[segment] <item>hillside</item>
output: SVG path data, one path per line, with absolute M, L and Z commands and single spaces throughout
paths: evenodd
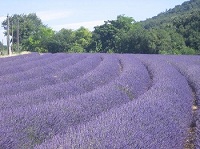
M 142 25 L 143 24 L 145 28 L 157 27 L 165 23 L 172 23 L 175 18 L 184 17 L 188 16 L 200 11 L 200 0 L 189 0 L 191 1 L 187 1 L 180 5 L 175 6 L 173 9 L 170 9 L 155 16 L 144 21 L 142 21 Z
M 198 55 L 199 53 L 200 55 L 200 0 L 191 0 L 185 2 L 181 5 L 176 6 L 176 7 L 165 12 L 161 13 L 154 17 L 141 22 L 145 29 L 166 29 L 164 30 L 169 29 L 174 30 L 175 33 L 177 33 L 183 37 L 186 45 L 188 47 L 196 50 Z

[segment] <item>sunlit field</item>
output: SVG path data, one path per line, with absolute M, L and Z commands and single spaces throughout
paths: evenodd
M 20 149 L 24 148 L 47 149 L 87 149 L 91 148 L 104 149 L 112 149 L 116 148 L 133 149 L 145 148 L 152 149 L 176 149 L 191 148 L 200 145 L 199 121 L 200 113 L 198 107 L 200 96 L 200 56 L 145 55 L 139 54 L 105 54 L 101 53 L 91 54 L 59 53 L 55 54 L 47 53 L 43 54 L 33 53 L 4 58 L 0 58 L 0 149 Z

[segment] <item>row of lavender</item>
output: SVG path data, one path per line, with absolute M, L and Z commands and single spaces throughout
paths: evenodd
M 84 54 L 82 55 L 72 55 L 78 58 L 85 55 L 88 56 L 80 62 L 74 65 L 70 65 L 66 70 L 64 69 L 50 75 L 37 77 L 33 82 L 38 82 L 42 79 L 48 82 L 50 77 L 56 79 L 55 83 L 46 85 L 40 84 L 35 87 L 36 83 L 34 83 L 29 88 L 23 85 L 30 85 L 32 81 L 31 79 L 14 82 L 15 83 L 9 82 L 6 88 L 1 90 L 12 90 L 15 92 L 20 90 L 20 93 L 12 95 L 8 94 L 0 99 L 1 105 L 0 121 L 2 131 L 0 133 L 1 139 L 1 148 L 12 148 L 29 147 L 42 142 L 45 139 L 51 138 L 54 135 L 65 131 L 67 126 L 74 126 L 88 121 L 102 112 L 114 107 L 130 101 L 142 94 L 149 88 L 150 82 L 149 74 L 141 62 L 128 56 L 124 57 L 117 55 L 105 55 L 100 54 L 90 55 Z M 15 72 L 15 77 L 21 78 L 21 72 L 25 73 L 30 70 L 28 68 L 27 70 L 21 71 L 19 76 Z M 58 81 L 64 76 L 65 80 Z M 35 68 L 34 61 L 31 65 Z M 12 88 L 14 84 L 16 88 Z M 31 88 L 37 88 L 32 90 Z
M 199 110 L 200 102 L 200 56 L 195 56 L 187 57 L 189 56 L 184 56 L 177 58 L 175 56 L 171 56 L 166 59 L 166 56 L 165 59 L 167 61 L 178 70 L 180 71 L 180 73 L 186 77 L 191 88 L 193 95 L 193 108 L 192 106 L 193 114 L 193 118 L 191 126 L 191 132 L 189 132 L 193 135 L 189 141 L 192 142 L 193 146 L 193 148 L 200 148 L 200 108 Z
M 187 139 L 188 130 L 193 120 L 193 114 L 191 109 L 193 102 L 192 92 L 190 87 L 186 78 L 191 82 L 188 74 L 196 79 L 197 75 L 190 75 L 194 71 L 187 70 L 183 67 L 186 61 L 189 61 L 188 67 L 200 64 L 199 57 L 185 57 L 137 55 L 103 54 L 51 54 L 39 55 L 35 53 L 28 55 L 4 59 L 0 59 L 1 66 L 8 66 L 0 70 L 0 143 L 0 148 L 61 148 L 183 148 Z

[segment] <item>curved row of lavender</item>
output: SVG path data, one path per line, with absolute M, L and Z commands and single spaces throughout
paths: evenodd
M 186 77 L 188 81 L 190 86 L 193 93 L 193 108 L 192 106 L 193 112 L 193 121 L 191 127 L 191 133 L 194 133 L 195 136 L 192 136 L 192 139 L 189 141 L 192 141 L 196 148 L 200 148 L 200 111 L 199 107 L 200 103 L 200 57 L 198 56 L 194 56 L 190 59 L 186 56 L 179 57 L 177 58 L 173 56 L 171 56 L 167 58 L 165 56 L 165 60 L 175 67 Z
M 25 62 L 20 59 L 19 62 L 22 61 L 20 64 L 16 64 L 17 66 L 14 65 L 14 66 L 9 63 L 9 66 L 5 66 L 3 62 L 2 66 L 4 69 L 1 70 L 2 73 L 6 73 L 6 75 L 3 75 L 0 80 L 1 85 L 2 84 L 6 84 L 15 83 L 32 79 L 43 76 L 43 75 L 51 73 L 52 71 L 56 71 L 56 69 L 63 69 L 65 65 L 66 66 L 71 65 L 74 63 L 76 63 L 76 60 L 79 61 L 76 56 L 76 59 L 71 59 L 72 55 L 63 55 L 62 57 L 57 54 L 45 54 L 40 56 L 34 57 L 32 57 L 33 59 L 34 60 L 30 59 L 29 61 Z M 24 70 L 24 71 L 20 69 L 18 68 L 23 68 Z M 16 61 L 13 61 L 13 63 L 16 63 Z M 69 62 L 73 61 L 73 63 L 71 63 Z
M 6 149 L 31 148 L 101 148 L 183 148 L 187 139 L 190 126 L 193 121 L 193 115 L 192 110 L 193 100 L 189 77 L 187 75 L 191 73 L 180 66 L 185 64 L 183 58 L 180 58 L 180 65 L 175 65 L 175 61 L 179 56 L 172 58 L 168 56 L 117 54 L 66 54 L 62 53 L 41 55 L 35 53 L 11 58 L 0 59 L 0 65 L 6 67 L 0 70 L 0 148 Z M 199 63 L 199 56 L 192 60 L 189 55 L 184 58 L 184 59 L 190 61 L 187 65 Z
M 79 63 L 79 71 L 75 71 L 79 77 L 75 79 L 71 79 L 64 83 L 59 82 L 53 85 L 46 86 L 36 90 L 15 95 L 7 96 L 1 99 L 1 126 L 2 130 L 6 130 L 0 136 L 3 136 L 0 143 L 5 148 L 11 148 L 23 146 L 26 147 L 34 145 L 48 138 L 52 137 L 52 135 L 59 133 L 64 132 L 67 126 L 74 126 L 88 121 L 102 112 L 114 107 L 130 101 L 142 94 L 149 88 L 150 82 L 149 74 L 144 66 L 138 60 L 128 56 L 97 54 L 89 56 L 90 63 L 87 61 Z M 74 78 L 68 74 L 74 75 L 74 66 L 64 73 L 69 78 Z M 91 66 L 96 66 L 94 69 L 82 75 L 80 69 L 90 70 Z M 59 73 L 56 78 L 60 78 Z M 112 100 L 108 100 L 112 96 Z M 69 94 L 75 95 L 73 97 Z
M 81 63 L 85 61 L 86 57 L 85 55 L 80 55 L 76 56 L 75 54 L 69 58 L 65 58 L 55 62 L 55 61 L 50 58 L 46 59 L 52 63 L 45 65 L 42 62 L 39 67 L 35 67 L 26 71 L 20 72 L 21 73 L 16 73 L 3 77 L 4 79 L 0 80 L 1 84 L 7 84 L 5 85 L 0 85 L 1 92 L 0 97 L 3 96 L 15 94 L 26 91 L 25 90 L 24 91 L 25 87 L 27 92 L 28 91 L 34 90 L 40 88 L 46 85 L 52 85 L 58 82 L 59 81 L 57 75 L 57 74 L 65 76 L 69 69 L 73 67 L 79 63 Z M 12 88 L 18 88 L 11 91 L 13 92 L 7 92 Z M 75 77 L 76 75 L 72 76 Z
M 192 95 L 187 81 L 177 70 L 161 60 L 157 60 L 148 56 L 136 56 L 146 65 L 153 79 L 152 87 L 145 93 L 133 101 L 129 102 L 118 107 L 115 107 L 110 110 L 103 113 L 95 119 L 84 124 L 80 124 L 78 127 L 69 127 L 65 134 L 60 134 L 53 137 L 53 139 L 48 140 L 44 143 L 36 147 L 37 149 L 46 148 L 50 149 L 53 148 L 84 148 L 82 149 L 91 148 L 137 148 L 173 148 L 182 149 L 184 147 L 188 132 L 187 132 L 192 120 L 192 112 L 190 109 L 192 105 Z

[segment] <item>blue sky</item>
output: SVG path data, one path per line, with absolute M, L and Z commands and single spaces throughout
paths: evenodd
M 182 4 L 185 0 L 125 0 L 67 0 L 31 0 L 33 1 L 25 0 L 0 0 L 0 24 L 4 20 L 7 14 L 11 15 L 16 14 L 21 14 L 36 13 L 39 18 L 41 19 L 44 24 L 49 26 L 54 30 L 58 31 L 62 28 L 78 29 L 81 25 L 91 30 L 92 30 L 94 26 L 100 25 L 104 23 L 104 21 L 116 19 L 117 15 L 124 14 L 127 16 L 132 17 L 137 21 L 145 20 L 146 18 L 150 18 L 167 9 L 173 8 L 174 6 Z M 3 29 L 4 28 L 0 27 L 0 41 L 4 40 L 4 44 L 6 41 L 3 35 Z

